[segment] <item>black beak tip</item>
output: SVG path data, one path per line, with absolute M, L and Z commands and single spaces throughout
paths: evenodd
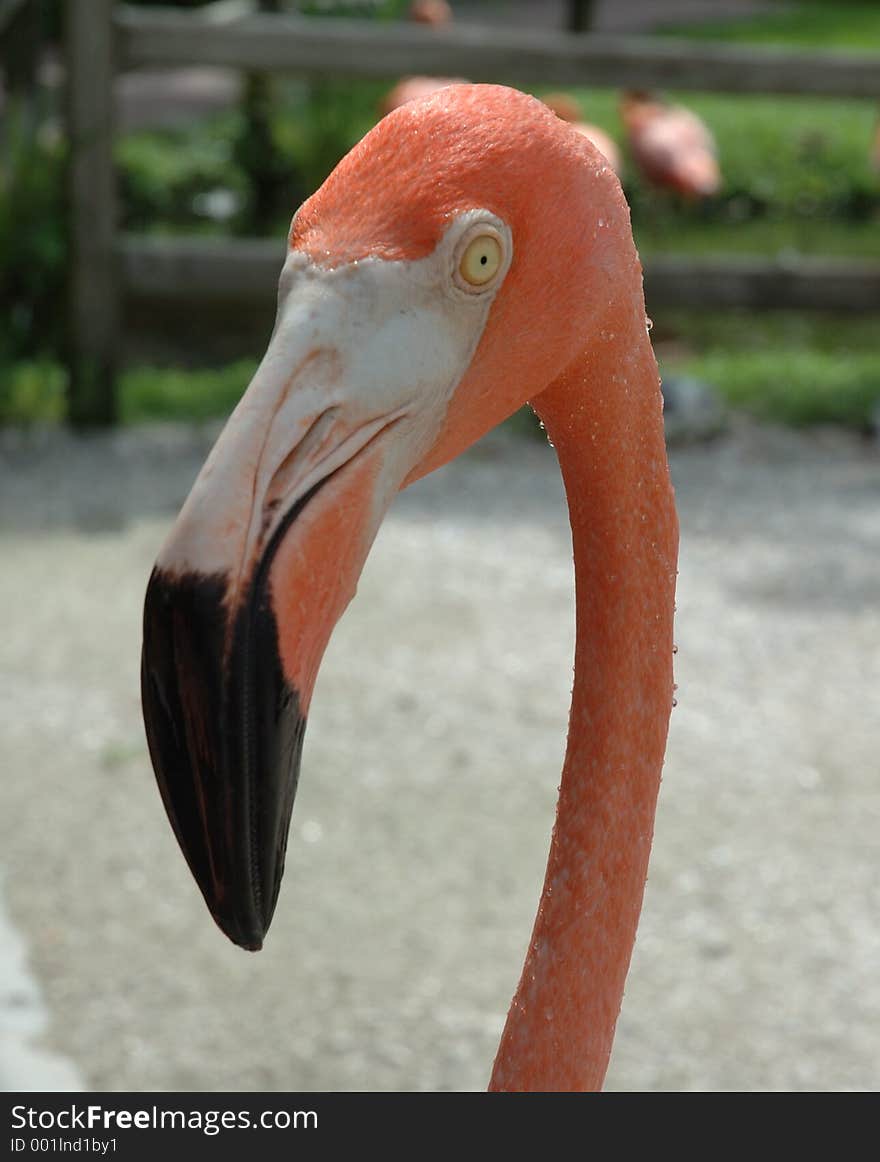
M 238 947 L 249 952 L 258 952 L 263 948 L 264 938 L 266 934 L 266 929 L 246 928 L 233 921 L 220 917 L 207 900 L 216 924 L 227 938 Z
M 257 589 L 231 624 L 225 608 L 227 578 L 192 574 L 170 576 L 157 569 L 151 578 L 145 602 L 142 665 L 142 701 L 149 748 L 162 799 L 181 848 L 215 922 L 233 943 L 251 952 L 260 950 L 272 919 L 283 872 L 289 823 L 296 789 L 305 723 L 297 693 L 285 680 L 278 655 L 278 637 L 274 617 Z

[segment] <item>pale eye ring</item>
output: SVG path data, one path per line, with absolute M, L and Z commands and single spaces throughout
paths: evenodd
M 456 247 L 454 262 L 454 280 L 459 288 L 470 294 L 479 294 L 492 288 L 496 281 L 496 277 L 504 266 L 505 252 L 505 238 L 491 223 L 476 223 L 463 234 Z

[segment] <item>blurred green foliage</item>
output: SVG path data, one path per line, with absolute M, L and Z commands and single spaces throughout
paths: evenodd
M 246 178 L 234 155 L 239 117 L 230 114 L 214 120 L 209 126 L 197 124 L 178 130 L 143 132 L 122 137 L 117 142 L 116 155 L 120 184 L 121 224 L 123 229 L 140 232 L 160 232 L 217 230 L 216 219 L 208 211 L 211 196 L 222 190 L 226 204 L 237 208 L 246 195 Z
M 134 423 L 146 420 L 169 419 L 202 420 L 227 415 L 233 408 L 252 377 L 256 367 L 255 360 L 240 360 L 216 369 L 185 370 L 174 368 L 137 367 L 123 372 L 120 384 L 120 412 L 123 422 Z
M 223 417 L 232 410 L 253 374 L 256 364 L 254 360 L 239 360 L 221 368 L 197 369 L 135 367 L 122 370 L 119 380 L 119 412 L 122 423 L 135 423 L 153 420 L 203 420 Z M 0 393 L 0 424 L 54 423 L 63 419 L 65 413 L 67 377 L 62 364 L 48 359 L 18 361 L 5 367 L 4 386 Z
M 870 166 L 868 154 L 877 113 L 864 101 L 673 94 L 705 119 L 718 140 L 724 183 L 721 194 L 707 203 L 689 206 L 646 187 L 630 165 L 622 177 L 640 244 L 644 249 L 769 251 L 782 249 L 849 254 L 880 254 L 880 179 Z M 231 222 L 235 226 L 247 198 L 248 178 L 236 145 L 243 131 L 240 114 L 223 114 L 208 125 L 127 135 L 118 146 L 127 228 L 162 230 L 227 229 L 227 223 L 206 213 L 211 191 L 228 190 Z M 260 223 L 262 233 L 282 234 L 297 204 L 321 183 L 335 164 L 378 119 L 381 98 L 394 81 L 289 83 L 281 87 L 279 107 L 272 120 L 273 141 L 287 168 L 288 201 L 276 219 Z M 625 150 L 617 108 L 618 94 L 602 90 L 577 90 L 584 117 L 610 133 Z
M 33 381 L 19 383 L 14 400 L 6 371 L 13 361 L 37 352 L 46 357 L 58 357 L 63 344 L 66 243 L 64 229 L 63 145 L 50 135 L 31 133 L 23 112 L 10 100 L 4 112 L 4 148 L 0 165 L 0 300 L 4 305 L 0 320 L 0 422 L 24 410 L 26 401 L 42 398 Z
M 41 423 L 58 423 L 64 419 L 66 411 L 66 398 L 67 376 L 61 364 L 45 357 L 34 359 L 10 359 L 0 354 L 0 426 L 8 425 L 25 426 Z

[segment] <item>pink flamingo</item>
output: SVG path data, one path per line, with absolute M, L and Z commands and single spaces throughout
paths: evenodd
M 621 103 L 621 115 L 624 123 L 633 160 L 648 182 L 658 188 L 670 190 L 689 199 L 702 199 L 716 194 L 721 189 L 721 177 L 714 138 L 702 120 L 691 111 L 681 106 L 669 105 L 653 95 L 636 92 L 625 94 Z
M 672 698 L 672 633 L 678 533 L 666 456 L 657 368 L 646 327 L 641 271 L 619 182 L 597 150 L 533 98 L 503 87 L 463 85 L 402 106 L 374 127 L 294 216 L 281 277 L 276 325 L 265 357 L 206 462 L 157 559 L 144 603 L 143 706 L 151 756 L 170 821 L 214 918 L 230 939 L 250 950 L 261 946 L 277 901 L 306 720 L 317 670 L 332 629 L 351 598 L 377 529 L 397 490 L 450 460 L 528 400 L 543 420 L 561 463 L 573 536 L 577 635 L 569 735 L 546 877 L 524 967 L 495 1060 L 492 1089 L 587 1090 L 603 1083 L 641 907 Z

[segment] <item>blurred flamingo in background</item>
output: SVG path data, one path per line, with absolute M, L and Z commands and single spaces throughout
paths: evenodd
M 454 84 L 463 83 L 463 78 L 413 76 L 403 78 L 383 97 L 380 103 L 380 112 L 384 116 L 410 101 L 428 96 L 437 91 Z
M 423 97 L 452 84 L 463 83 L 465 79 L 459 78 L 416 76 L 409 76 L 401 79 L 385 96 L 380 103 L 380 113 L 384 116 L 409 101 Z M 452 11 L 446 0 L 414 0 L 407 13 L 407 19 L 412 22 L 437 27 L 447 26 L 453 19 Z
M 410 21 L 431 25 L 436 27 L 446 25 L 452 22 L 453 17 L 450 5 L 444 0 L 414 0 L 408 11 L 408 17 Z
M 639 92 L 627 92 L 622 98 L 620 111 L 633 161 L 647 182 L 659 189 L 665 189 L 691 200 L 700 200 L 718 193 L 721 187 L 721 175 L 717 157 L 717 147 L 711 132 L 698 116 L 683 106 L 669 104 L 656 95 Z
M 582 110 L 577 100 L 565 91 L 545 95 L 542 100 L 558 117 L 569 124 L 594 144 L 605 157 L 616 174 L 620 176 L 622 172 L 622 157 L 616 142 L 601 128 L 583 120 Z

